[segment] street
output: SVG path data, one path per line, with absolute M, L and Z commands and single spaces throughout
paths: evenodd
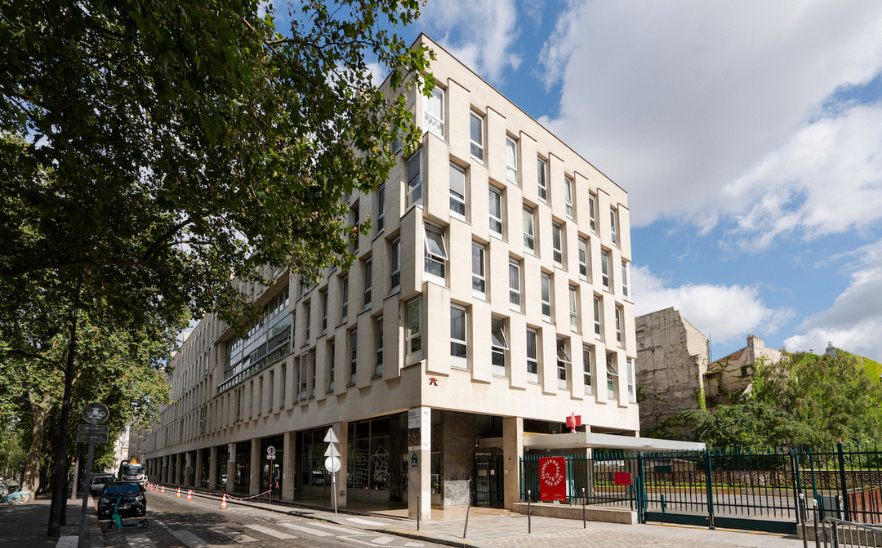
M 174 547 L 203 548 L 244 543 L 250 548 L 302 547 L 379 546 L 395 548 L 431 548 L 437 545 L 345 526 L 230 504 L 226 510 L 222 510 L 217 500 L 194 497 L 192 502 L 186 501 L 185 491 L 179 499 L 168 492 L 164 495 L 146 492 L 149 526 L 145 529 L 134 527 L 104 535 L 104 547 L 170 548 Z M 363 526 L 374 520 L 378 528 L 395 522 L 387 519 L 340 514 L 340 521 L 344 523 L 349 519 Z M 136 523 L 140 518 L 123 519 L 128 523 Z M 310 510 L 303 510 L 304 515 Z

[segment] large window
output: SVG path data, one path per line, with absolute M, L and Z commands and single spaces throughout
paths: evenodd
M 310 338 L 311 314 L 311 303 L 306 301 L 305 306 L 305 327 L 304 331 L 305 339 L 305 343 L 309 343 L 308 342 Z
M 617 244 L 617 240 L 618 218 L 617 212 L 615 209 L 611 209 L 610 212 L 611 237 L 612 244 Z
M 510 301 L 510 305 L 516 310 L 520 310 L 521 302 L 520 264 L 518 260 L 510 259 L 509 270 Z
M 400 282 L 400 238 L 396 238 L 390 245 L 390 292 L 391 292 L 399 288 Z
M 367 310 L 367 309 L 371 308 L 372 300 L 372 259 L 368 259 L 364 262 L 363 271 L 363 309 Z
M 467 368 L 467 314 L 465 309 L 457 306 L 451 306 L 450 311 L 450 343 L 451 365 L 462 368 Z
M 622 345 L 622 330 L 623 312 L 621 306 L 615 306 L 615 324 L 616 340 L 619 347 L 623 346 Z
M 405 307 L 405 354 L 409 355 L 422 351 L 421 338 L 421 300 L 419 297 L 408 302 Z
M 503 199 L 501 191 L 500 191 L 490 186 L 489 193 L 489 226 L 491 234 L 494 234 L 502 238 L 503 230 Z
M 617 358 L 615 353 L 607 353 L 607 385 L 608 393 L 607 395 L 609 400 L 616 400 L 618 391 L 618 377 Z
M 357 328 L 350 331 L 349 342 L 349 348 L 350 352 L 349 361 L 349 379 L 348 384 L 352 385 L 356 383 L 357 365 L 357 343 L 358 339 L 357 334 Z
M 485 248 L 483 245 L 473 242 L 472 249 L 472 283 L 473 295 L 483 299 L 486 298 L 486 293 Z
M 330 341 L 328 347 L 327 365 L 328 371 L 328 379 L 327 392 L 333 392 L 335 388 L 335 341 Z
M 538 196 L 540 200 L 547 201 L 547 163 L 542 159 L 538 157 L 537 162 Z
M 592 351 L 590 346 L 583 346 L 583 376 L 584 394 L 593 394 L 592 362 Z
M 569 177 L 565 177 L 565 199 L 566 215 L 571 218 L 573 218 L 573 180 Z
M 601 334 L 602 310 L 602 305 L 600 297 L 594 296 L 593 304 L 594 312 L 594 327 L 596 338 L 600 339 L 602 335 Z
M 629 281 L 628 270 L 628 263 L 622 261 L 621 274 L 621 279 L 623 294 L 624 297 L 629 297 L 629 284 L 628 279 Z
M 484 140 L 483 136 L 484 130 L 484 122 L 482 117 L 471 111 L 470 122 L 470 139 L 471 143 L 470 150 L 472 156 L 482 162 L 484 161 Z
M 444 279 L 446 274 L 446 267 L 448 259 L 444 234 L 443 229 L 427 224 L 424 227 L 424 248 L 425 254 L 424 269 L 426 273 L 439 278 Z
M 636 403 L 635 383 L 635 379 L 634 360 L 630 358 L 626 359 L 627 369 L 627 385 L 629 400 L 632 403 Z
M 512 139 L 507 137 L 506 140 L 506 157 L 507 177 L 508 181 L 517 184 L 518 182 L 518 163 L 517 142 Z
M 311 350 L 309 353 L 310 359 L 310 367 L 309 371 L 310 383 L 310 398 L 315 397 L 316 377 L 316 366 L 317 354 L 315 350 Z
M 577 331 L 578 329 L 578 289 L 574 286 L 569 286 L 569 310 L 570 326 L 572 330 Z
M 580 237 L 578 241 L 578 252 L 579 274 L 581 279 L 587 280 L 588 272 L 588 244 L 585 238 Z
M 596 204 L 596 197 L 592 193 L 589 197 L 589 224 L 591 231 L 596 233 L 596 213 L 597 209 Z
M 430 131 L 443 140 L 445 137 L 445 119 L 444 96 L 444 90 L 436 86 L 433 90 L 431 96 L 425 99 L 425 124 L 426 130 Z
M 320 301 L 322 318 L 321 323 L 321 333 L 326 335 L 327 331 L 328 307 L 328 293 L 326 289 L 320 293 Z
M 421 156 L 421 151 L 416 151 L 407 161 L 407 174 L 406 203 L 407 207 L 414 205 L 422 205 L 422 199 Z
M 341 283 L 341 308 L 340 323 L 346 323 L 348 319 L 348 312 L 349 290 L 349 279 L 348 274 L 342 278 Z
M 538 333 L 536 330 L 528 328 L 526 332 L 527 378 L 528 382 L 538 383 L 538 356 L 539 352 L 538 347 Z
M 602 283 L 603 289 L 610 290 L 609 262 L 609 252 L 605 250 L 601 250 L 601 263 Z
M 308 357 L 306 353 L 303 353 L 299 361 L 299 374 L 298 387 L 299 394 L 298 399 L 302 401 L 307 399 L 308 377 Z
M 571 364 L 568 348 L 568 339 L 561 337 L 557 339 L 557 369 L 558 389 L 568 389 L 568 378 L 567 371 Z
M 506 338 L 504 320 L 500 318 L 494 318 L 491 322 L 491 352 L 492 374 L 499 376 L 506 376 L 506 367 L 505 352 L 509 349 Z
M 384 358 L 383 351 L 384 345 L 383 320 L 383 316 L 378 316 L 375 322 L 375 352 L 376 356 L 375 363 L 374 376 L 379 376 L 383 374 L 383 368 Z
M 563 267 L 563 237 L 561 224 L 553 223 L 552 227 L 553 260 L 556 266 Z
M 377 202 L 376 203 L 377 215 L 376 230 L 378 234 L 384 230 L 385 212 L 385 186 L 381 185 L 377 191 L 376 198 Z
M 552 292 L 550 275 L 542 272 L 541 277 L 541 308 L 542 314 L 546 319 L 550 321 L 551 315 L 551 296 Z
M 450 209 L 452 216 L 465 220 L 466 211 L 466 175 L 464 170 L 458 166 L 451 163 L 449 168 L 450 172 L 449 182 L 450 190 Z
M 534 217 L 534 213 L 532 208 L 524 206 L 523 211 L 524 244 L 525 250 L 529 253 L 534 253 L 535 249 Z

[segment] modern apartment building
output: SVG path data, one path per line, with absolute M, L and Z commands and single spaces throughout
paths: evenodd
M 402 155 L 383 186 L 369 194 L 355 193 L 348 197 L 352 223 L 371 216 L 371 229 L 352 242 L 358 259 L 349 270 L 324 271 L 318 284 L 307 288 L 286 272 L 266 272 L 275 282 L 269 287 L 241 285 L 243 290 L 264 307 L 265 317 L 251 325 L 246 340 L 212 316 L 203 319 L 181 346 L 170 378 L 175 402 L 164 408 L 144 440 L 144 452 L 150 480 L 253 494 L 277 485 L 282 499 L 331 495 L 331 477 L 324 467 L 329 427 L 339 440 L 338 504 L 346 507 L 348 499 L 407 503 L 411 515 L 429 519 L 431 506 L 493 505 L 510 507 L 518 498 L 519 459 L 536 435 L 562 433 L 567 416 L 581 415 L 583 432 L 637 437 L 639 422 L 634 381 L 635 335 L 628 266 L 631 258 L 627 193 L 424 34 L 418 38 L 438 54 L 431 68 L 438 85 L 430 98 L 415 93 L 408 97 L 423 131 L 420 150 L 408 158 Z M 266 458 L 271 445 L 277 458 Z

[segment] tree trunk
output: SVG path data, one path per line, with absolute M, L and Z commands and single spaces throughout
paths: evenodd
M 32 394 L 28 394 L 28 400 L 32 416 L 32 438 L 28 453 L 25 471 L 22 481 L 23 488 L 36 494 L 41 485 L 41 464 L 43 460 L 44 451 L 45 421 L 49 414 L 50 396 L 44 396 L 39 402 Z

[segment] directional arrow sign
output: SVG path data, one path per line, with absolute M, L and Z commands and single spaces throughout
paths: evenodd
M 96 425 L 92 431 L 91 425 L 87 424 L 78 424 L 78 433 L 87 433 L 87 434 L 91 431 L 98 433 L 107 434 L 110 427 L 103 425 Z
M 334 444 L 339 442 L 339 441 L 335 434 L 333 430 L 333 428 L 329 428 L 327 433 L 323 441 L 329 443 Z
M 328 447 L 324 454 L 324 456 L 329 457 L 339 457 L 340 455 L 339 451 L 336 445 L 332 443 L 328 445 Z

